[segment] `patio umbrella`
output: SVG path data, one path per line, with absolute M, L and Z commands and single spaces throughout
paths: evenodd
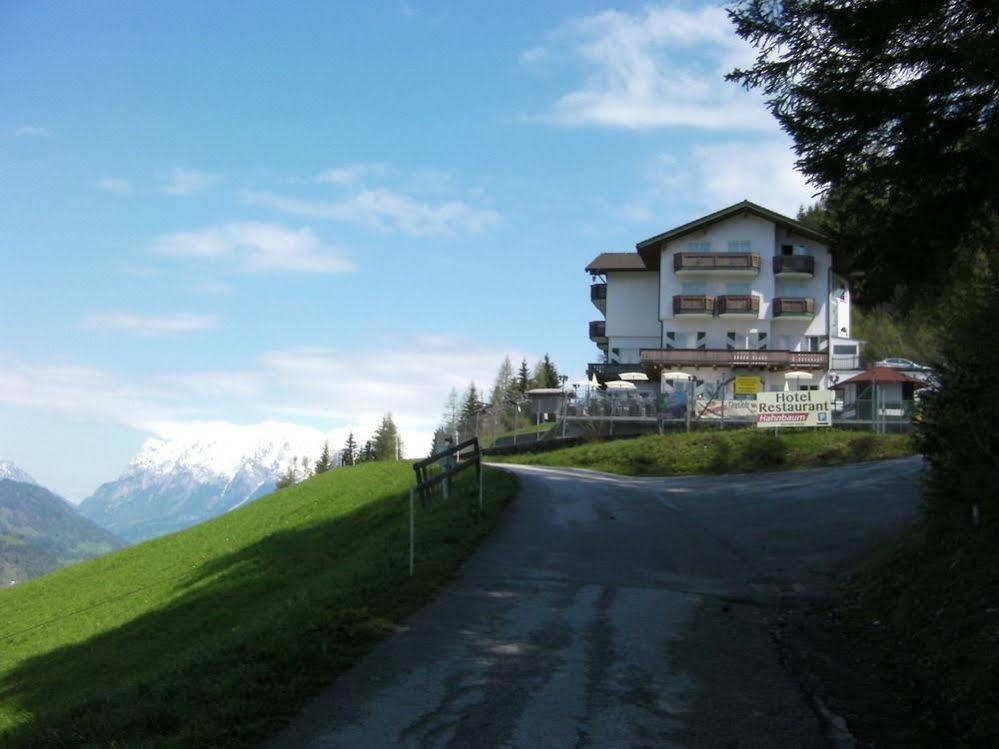
M 610 390 L 635 390 L 636 386 L 631 382 L 621 380 L 606 382 L 606 387 Z
M 590 382 L 589 383 L 591 387 L 599 387 L 600 385 L 599 381 L 595 373 L 594 373 L 591 378 Z
M 648 382 L 648 376 L 642 372 L 624 372 L 619 375 L 620 379 L 624 381 L 639 382 Z
M 690 379 L 693 377 L 689 374 L 684 372 L 677 371 L 668 372 L 662 373 L 661 378 L 665 380 L 686 379 Z
M 791 371 L 784 374 L 785 379 L 812 379 L 813 375 L 811 373 L 803 371 Z

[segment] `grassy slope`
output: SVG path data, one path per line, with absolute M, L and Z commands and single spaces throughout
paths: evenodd
M 785 432 L 776 437 L 768 432 L 746 429 L 729 432 L 697 432 L 599 442 L 544 453 L 490 457 L 490 461 L 556 466 L 579 467 L 627 475 L 672 475 L 702 473 L 745 472 L 764 469 L 809 467 L 904 456 L 915 451 L 908 436 L 880 435 L 831 429 Z
M 534 435 L 550 431 L 556 426 L 556 422 L 546 422 L 539 425 L 530 425 L 499 434 L 486 436 L 480 439 L 480 443 L 483 448 L 492 446 L 498 440 L 516 435 Z
M 329 472 L 191 529 L 65 569 L 0 593 L 0 744 L 50 746 L 123 744 L 245 746 L 274 730 L 339 669 L 345 668 L 431 593 L 490 528 L 517 485 L 512 475 L 488 470 L 485 513 L 470 499 L 474 471 L 462 475 L 465 494 L 417 513 L 417 576 L 408 578 L 408 504 L 404 495 L 414 481 L 410 463 L 375 463 Z

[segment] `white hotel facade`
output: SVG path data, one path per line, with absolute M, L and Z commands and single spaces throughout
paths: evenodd
M 717 387 L 710 397 L 733 397 L 732 378 L 737 375 L 759 375 L 766 391 L 788 389 L 787 372 L 806 371 L 813 377 L 791 381 L 792 389 L 814 387 L 827 388 L 859 371 L 860 341 L 851 338 L 850 291 L 847 281 L 835 273 L 827 238 L 806 225 L 746 200 L 638 243 L 635 252 L 601 254 L 585 268 L 594 277 L 590 298 L 606 319 L 590 322 L 590 337 L 604 354 L 605 362 L 590 364 L 588 374 L 605 383 L 626 371 L 644 370 L 655 383 L 663 372 L 680 370 Z

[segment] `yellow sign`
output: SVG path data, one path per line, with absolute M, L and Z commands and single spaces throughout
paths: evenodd
M 737 395 L 756 394 L 762 390 L 762 385 L 761 378 L 754 376 L 737 376 L 735 379 L 735 392 Z

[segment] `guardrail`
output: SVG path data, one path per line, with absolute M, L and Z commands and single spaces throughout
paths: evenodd
M 415 545 L 415 507 L 414 494 L 419 492 L 421 506 L 426 508 L 434 498 L 439 486 L 443 499 L 448 499 L 451 493 L 452 478 L 473 465 L 476 470 L 479 509 L 483 507 L 483 484 L 482 455 L 477 436 L 447 448 L 413 464 L 413 469 L 416 474 L 417 484 L 409 491 L 410 527 L 410 545 L 409 568 L 410 577 L 414 574 Z M 441 471 L 435 473 L 433 469 L 440 465 Z

